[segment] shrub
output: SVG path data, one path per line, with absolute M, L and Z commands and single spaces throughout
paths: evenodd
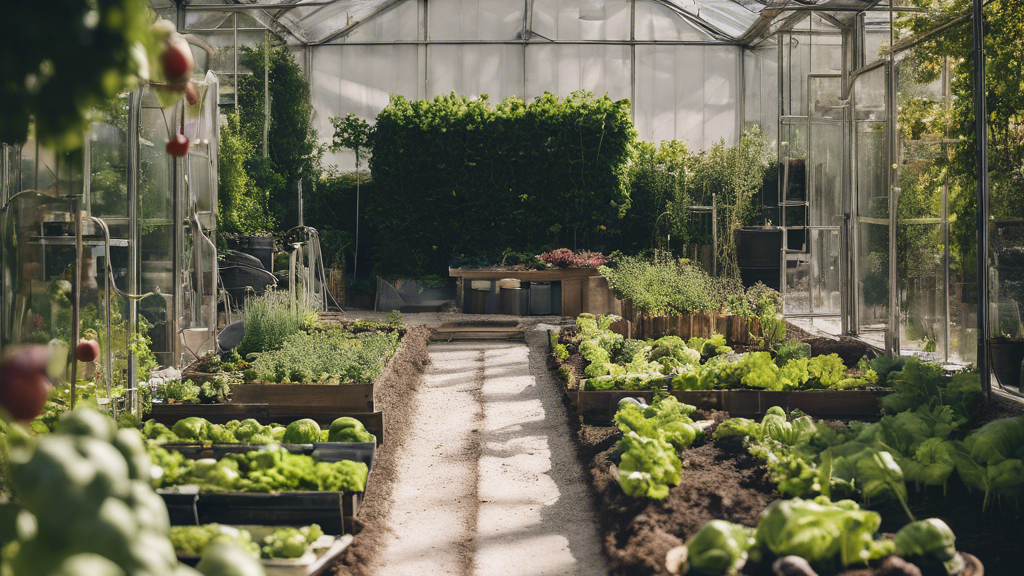
M 308 322 L 311 315 L 315 316 L 315 312 L 304 305 L 301 300 L 296 304 L 296 309 L 292 310 L 292 301 L 286 292 L 268 291 L 261 295 L 247 299 L 243 316 L 244 336 L 238 347 L 240 355 L 244 356 L 250 353 L 259 353 L 280 348 L 288 337 L 298 332 L 304 323 Z
M 660 253 L 652 260 L 636 257 L 620 256 L 612 260 L 608 265 L 599 267 L 601 274 L 606 277 L 618 298 L 631 301 L 634 308 L 643 312 L 656 315 L 677 314 L 720 310 L 724 303 L 722 282 L 711 277 L 699 267 L 672 260 L 666 253 Z
M 575 252 L 566 248 L 562 248 L 553 251 L 544 253 L 539 256 L 539 259 L 549 266 L 560 268 L 596 268 L 605 264 L 606 260 L 603 254 L 596 252 L 585 251 Z
M 396 95 L 377 118 L 374 152 L 370 165 L 376 190 L 367 200 L 367 221 L 374 221 L 377 231 L 371 245 L 381 273 L 419 276 L 445 269 L 452 254 L 497 255 L 509 247 L 525 250 L 554 245 L 597 246 L 612 239 L 614 225 L 628 206 L 627 168 L 636 136 L 630 117 L 630 103 L 579 92 L 562 99 L 548 93 L 528 103 L 512 97 L 493 107 L 485 98 L 473 100 L 453 94 L 415 102 Z

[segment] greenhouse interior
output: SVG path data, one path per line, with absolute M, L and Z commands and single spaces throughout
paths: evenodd
M 66 0 L 5 3 L 0 50 L 0 574 L 7 576 L 558 576 L 1020 576 L 1024 456 L 1024 0 Z

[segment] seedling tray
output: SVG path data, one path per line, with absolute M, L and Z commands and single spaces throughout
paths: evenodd
M 266 576 L 317 576 L 327 570 L 342 553 L 346 550 L 353 540 L 353 535 L 334 536 L 326 534 L 308 547 L 306 552 L 302 557 L 291 559 L 261 559 Z M 261 543 L 264 537 L 268 536 L 279 527 L 257 526 L 237 526 L 237 528 L 249 531 L 255 543 Z M 179 561 L 194 567 L 201 557 L 188 555 L 178 555 Z

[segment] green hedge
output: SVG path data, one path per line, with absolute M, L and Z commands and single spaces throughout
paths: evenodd
M 439 273 L 454 254 L 497 255 L 510 248 L 535 251 L 550 247 L 605 249 L 613 244 L 618 221 L 629 205 L 627 168 L 637 136 L 630 119 L 630 103 L 578 92 L 564 99 L 548 94 L 528 103 L 510 97 L 494 107 L 485 97 L 475 100 L 453 95 L 415 102 L 396 95 L 377 118 L 371 167 L 374 192 L 366 196 L 367 221 L 373 223 L 374 236 L 367 244 L 378 273 L 410 276 Z

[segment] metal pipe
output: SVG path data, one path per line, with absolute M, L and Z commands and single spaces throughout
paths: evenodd
M 87 215 L 86 219 L 96 224 L 102 232 L 104 240 L 104 257 L 105 261 L 104 270 L 104 302 L 106 309 L 105 313 L 106 335 L 106 375 L 105 379 L 107 398 L 111 400 L 111 407 L 116 412 L 116 407 L 113 402 L 112 393 L 112 371 L 113 367 L 112 348 L 111 309 L 110 293 L 111 285 L 115 282 L 111 260 L 110 242 L 109 230 L 106 224 L 102 219 Z
M 72 195 L 70 201 L 70 207 L 73 213 L 75 244 L 75 257 L 73 283 L 72 308 L 72 322 L 70 340 L 71 367 L 70 380 L 70 408 L 75 409 L 77 394 L 78 362 L 76 351 L 80 338 L 81 279 L 82 241 L 82 196 Z
M 978 315 L 978 356 L 977 363 L 986 395 L 991 400 L 992 393 L 988 338 L 990 334 L 989 301 L 989 277 L 988 273 L 989 247 L 988 221 L 989 205 L 988 144 L 984 35 L 983 0 L 972 0 L 975 119 L 977 190 L 977 212 L 976 216 L 977 230 Z
M 127 183 L 130 249 L 129 254 L 128 277 L 128 292 L 134 294 L 138 292 L 140 279 L 139 261 L 141 242 L 139 226 L 139 207 L 138 198 L 140 129 L 142 92 L 145 88 L 140 88 L 130 93 L 129 100 L 128 131 L 128 179 Z M 129 390 L 135 390 L 138 385 L 138 361 L 135 354 L 131 351 L 130 340 L 138 329 L 138 300 L 128 299 L 129 315 L 126 333 L 128 354 L 127 379 L 126 384 Z M 141 418 L 136 400 L 138 394 L 133 392 L 129 394 L 130 403 L 129 410 L 135 415 Z
M 312 1 L 294 4 L 290 3 L 282 4 L 221 4 L 217 5 L 209 4 L 189 4 L 183 8 L 187 11 L 212 12 L 233 12 L 255 10 L 278 10 L 285 11 L 297 8 L 301 8 L 333 5 L 337 1 L 328 0 L 324 1 Z
M 269 53 L 270 49 L 269 30 L 265 30 L 264 55 L 264 114 L 263 137 L 263 156 L 268 158 L 268 142 L 269 134 L 270 112 L 269 108 L 270 104 L 269 81 Z
M 743 46 L 737 42 L 731 41 L 688 40 L 667 41 L 647 40 L 545 40 L 541 41 L 516 39 L 508 40 L 418 40 L 384 41 L 332 42 L 327 42 L 313 46 L 376 46 L 383 45 L 387 46 L 428 45 L 534 45 L 538 46 L 559 45 L 607 45 L 618 46 L 641 45 L 672 46 Z M 535 38 L 540 36 L 534 33 Z
M 233 69 L 234 91 L 234 108 L 237 113 L 238 107 L 238 31 L 237 12 L 233 16 Z

